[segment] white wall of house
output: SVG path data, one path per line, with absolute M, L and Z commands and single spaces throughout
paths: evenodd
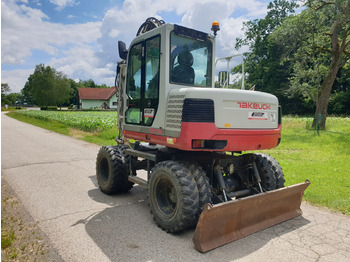
M 117 109 L 117 96 L 115 93 L 109 100 L 109 104 L 107 103 L 111 109 Z
M 103 104 L 106 103 L 109 108 L 112 109 L 117 109 L 117 105 L 116 104 L 117 100 L 116 95 L 114 95 L 109 99 L 111 100 L 81 100 L 80 99 L 81 109 L 89 109 L 98 108 L 102 108 Z M 116 103 L 113 103 L 114 102 Z

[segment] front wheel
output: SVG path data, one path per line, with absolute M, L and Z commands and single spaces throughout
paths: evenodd
M 174 161 L 165 161 L 157 164 L 151 171 L 149 183 L 148 194 L 149 204 L 155 221 L 159 227 L 168 232 L 172 233 L 180 231 L 194 226 L 196 222 L 196 218 L 199 206 L 199 198 L 196 183 L 189 170 L 185 166 L 178 162 Z
M 107 194 L 122 193 L 129 191 L 133 186 L 132 182 L 128 181 L 129 169 L 128 162 L 130 156 L 125 156 L 124 151 L 127 147 L 123 145 L 119 145 L 117 146 L 105 146 L 101 147 L 98 153 L 96 163 L 96 175 L 99 187 L 100 187 L 101 191 Z

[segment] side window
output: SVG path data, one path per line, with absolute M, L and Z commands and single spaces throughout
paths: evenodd
M 145 76 L 145 98 L 144 119 L 143 124 L 147 126 L 151 126 L 153 122 L 157 109 L 158 105 L 159 89 L 159 66 L 160 60 L 159 62 L 160 54 L 160 37 L 156 37 L 146 41 L 146 45 L 145 70 L 146 71 Z
M 145 98 L 158 98 L 159 86 L 159 50 L 159 37 L 150 40 L 146 42 L 146 83 Z
M 135 124 L 139 124 L 141 120 L 141 109 L 139 108 L 129 108 L 126 113 L 126 122 L 128 123 Z
M 137 44 L 132 47 L 130 53 L 128 64 L 128 73 L 126 87 L 126 91 L 128 98 L 129 103 L 129 107 L 130 107 L 126 113 L 126 122 L 129 123 L 139 124 L 141 117 L 141 109 L 138 104 L 141 97 L 141 91 L 142 69 L 142 44 Z
M 132 97 L 132 99 L 141 98 L 141 77 L 142 55 L 142 44 L 138 44 L 134 46 L 133 46 L 129 57 L 128 70 L 127 88 L 127 91 L 128 95 Z

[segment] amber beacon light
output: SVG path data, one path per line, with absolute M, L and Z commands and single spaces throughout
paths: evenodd
M 218 35 L 217 34 L 217 30 L 218 32 L 220 30 L 219 23 L 218 21 L 214 21 L 212 24 L 212 26 L 211 30 L 214 32 L 214 36 Z

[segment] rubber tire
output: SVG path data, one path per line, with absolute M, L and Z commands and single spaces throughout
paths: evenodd
M 152 168 L 148 185 L 148 198 L 149 204 L 154 220 L 159 227 L 169 233 L 174 233 L 195 226 L 199 203 L 198 191 L 196 183 L 189 170 L 181 163 L 174 161 L 164 161 L 158 163 Z
M 256 159 L 255 161 L 262 181 L 261 185 L 264 190 L 269 191 L 284 187 L 285 180 L 284 177 L 281 166 L 279 164 L 274 158 L 267 154 L 254 154 L 256 155 Z
M 130 156 L 124 154 L 124 150 L 129 147 L 123 145 L 119 145 L 117 146 L 105 146 L 101 147 L 98 153 L 96 163 L 96 175 L 99 187 L 101 191 L 107 194 L 124 193 L 128 191 L 133 187 L 133 183 L 128 180 L 129 170 L 128 161 Z
M 197 220 L 204 209 L 207 205 L 208 203 L 212 204 L 212 192 L 211 190 L 212 188 L 209 182 L 209 178 L 207 177 L 206 173 L 202 168 L 201 166 L 196 163 L 185 162 L 185 165 L 189 170 L 194 178 L 195 181 L 198 189 L 199 199 L 199 206 L 197 216 Z

